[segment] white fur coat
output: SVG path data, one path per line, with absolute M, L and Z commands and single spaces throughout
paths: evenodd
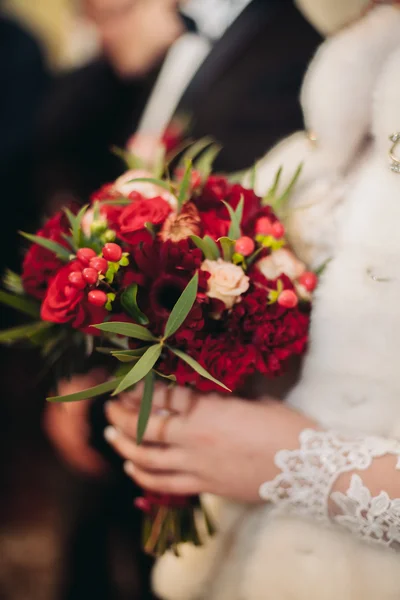
M 400 10 L 387 6 L 379 8 L 323 44 L 310 67 L 302 92 L 302 102 L 307 129 L 316 134 L 317 143 L 312 145 L 303 132 L 294 135 L 277 146 L 260 164 L 257 185 L 259 193 L 268 188 L 278 167 L 282 165 L 288 178 L 300 162 L 304 162 L 304 170 L 293 201 L 288 229 L 298 254 L 313 267 L 332 257 L 318 289 L 314 305 L 310 347 L 301 380 L 286 401 L 328 428 L 345 429 L 400 438 L 400 175 L 390 171 L 388 159 L 389 135 L 400 130 Z M 211 497 L 209 502 L 220 532 L 202 548 L 184 547 L 182 559 L 167 554 L 157 564 L 154 575 L 154 589 L 164 600 L 400 600 L 400 555 L 361 541 L 335 527 L 327 528 L 299 518 L 271 516 L 269 506 L 250 507 L 236 505 Z M 370 274 L 388 281 L 376 282 Z

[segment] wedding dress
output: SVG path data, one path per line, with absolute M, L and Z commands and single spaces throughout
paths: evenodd
M 306 76 L 302 93 L 302 103 L 308 135 L 301 131 L 278 145 L 258 166 L 257 191 L 264 194 L 280 164 L 284 167 L 283 187 L 300 161 L 305 166 L 288 214 L 288 234 L 299 256 L 315 268 L 330 258 L 315 297 L 311 330 L 311 341 L 301 380 L 285 400 L 288 404 L 310 416 L 323 427 L 321 431 L 308 430 L 301 433 L 298 450 L 281 450 L 275 460 L 281 472 L 274 481 L 265 482 L 260 489 L 263 506 L 243 506 L 212 497 L 207 500 L 218 527 L 218 534 L 201 548 L 183 546 L 181 559 L 168 554 L 156 564 L 154 586 L 160 597 L 169 600 L 400 600 L 400 499 L 390 498 L 384 491 L 374 498 L 361 476 L 381 456 L 394 455 L 394 469 L 400 468 L 400 373 L 399 362 L 400 318 L 400 160 L 387 158 L 391 145 L 396 151 L 397 137 L 388 138 L 400 130 L 400 9 L 383 5 L 325 42 L 319 50 Z M 332 493 L 333 484 L 342 473 L 356 471 L 347 493 Z

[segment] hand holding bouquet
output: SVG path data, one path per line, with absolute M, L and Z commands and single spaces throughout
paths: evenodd
M 73 402 L 107 393 L 118 394 L 144 381 L 137 437 L 141 442 L 151 410 L 155 378 L 161 378 L 172 384 L 192 386 L 200 391 L 240 392 L 249 377 L 256 373 L 271 377 L 281 374 L 289 357 L 304 352 L 307 341 L 311 293 L 317 284 L 315 275 L 306 271 L 287 246 L 284 227 L 274 212 L 287 198 L 297 176 L 283 196 L 277 197 L 279 174 L 265 199 L 222 176 L 211 175 L 211 166 L 217 147 L 201 141 L 189 148 L 172 178 L 158 167 L 156 175 L 142 170 L 132 169 L 94 194 L 89 205 L 78 211 L 66 209 L 49 220 L 36 236 L 24 234 L 33 244 L 25 257 L 22 277 L 8 273 L 6 284 L 9 290 L 0 292 L 0 300 L 37 319 L 33 323 L 0 333 L 0 342 L 8 343 L 26 339 L 39 346 L 47 359 L 62 366 L 67 349 L 89 353 L 96 351 L 111 355 L 119 365 L 110 381 L 69 396 L 49 398 L 53 402 Z M 147 514 L 146 549 L 160 553 L 182 541 L 200 542 L 194 517 L 197 499 L 147 495 L 136 501 Z M 205 524 L 212 529 L 205 514 Z

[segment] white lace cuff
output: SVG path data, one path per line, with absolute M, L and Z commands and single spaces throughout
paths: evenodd
M 400 442 L 372 436 L 352 438 L 333 432 L 306 430 L 300 434 L 300 448 L 296 450 L 282 450 L 276 454 L 275 463 L 281 472 L 273 481 L 265 483 L 260 487 L 260 495 L 263 500 L 273 503 L 275 512 L 292 514 L 338 524 L 360 537 L 383 544 L 394 549 L 400 549 L 400 499 L 391 499 L 384 490 L 374 498 L 357 473 L 352 475 L 349 489 L 345 494 L 332 491 L 338 477 L 345 473 L 356 471 L 364 471 L 371 467 L 374 459 L 387 455 L 397 456 L 396 469 L 400 469 Z M 336 510 L 330 510 L 333 504 Z

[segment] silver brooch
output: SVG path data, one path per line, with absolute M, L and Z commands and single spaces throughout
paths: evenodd
M 389 140 L 394 143 L 393 144 L 390 149 L 389 151 L 389 155 L 391 164 L 390 167 L 392 171 L 396 173 L 400 173 L 400 158 L 399 158 L 395 155 L 395 151 L 397 146 L 400 142 L 400 132 L 396 132 L 398 133 L 392 134 L 389 138 Z

